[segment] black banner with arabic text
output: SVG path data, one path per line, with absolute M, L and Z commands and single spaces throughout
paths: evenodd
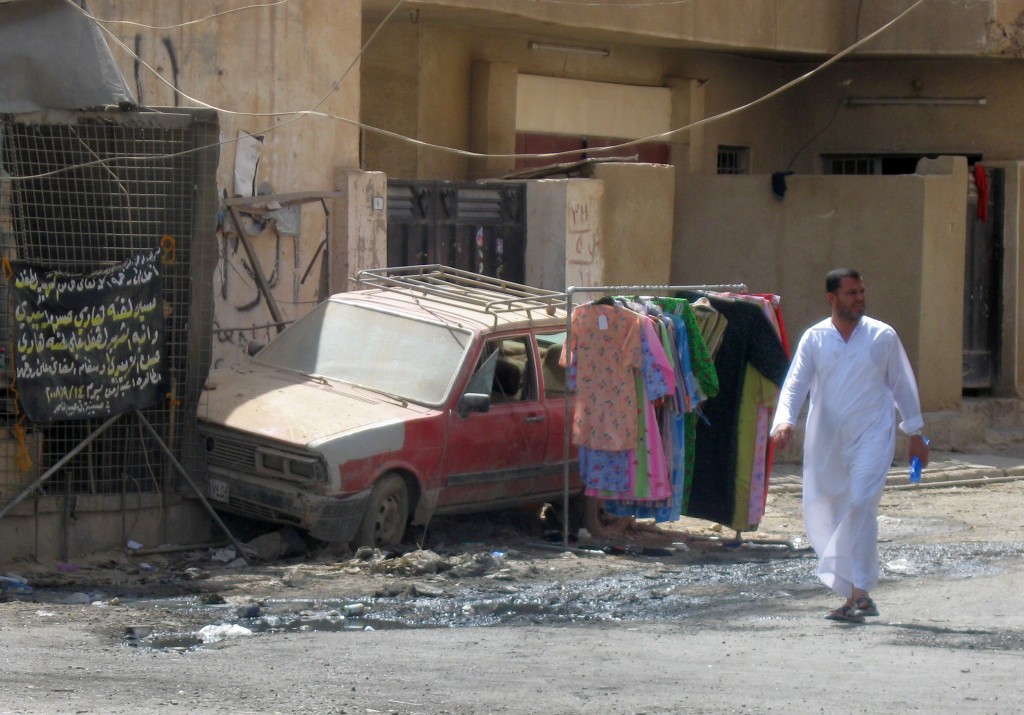
M 19 261 L 9 261 L 14 275 L 10 278 L 15 327 L 14 360 L 17 390 L 22 411 L 33 421 L 44 422 L 106 417 L 133 409 L 148 407 L 162 399 L 166 382 L 166 352 L 158 250 L 142 252 L 118 265 L 88 274 L 72 274 L 56 271 L 45 271 Z

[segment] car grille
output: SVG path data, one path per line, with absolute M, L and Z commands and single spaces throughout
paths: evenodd
M 206 434 L 207 463 L 212 466 L 216 466 L 240 472 L 255 472 L 255 460 L 256 448 L 254 444 L 248 443 L 218 434 Z
M 205 441 L 207 466 L 220 468 L 234 472 L 283 479 L 302 484 L 326 482 L 326 470 L 321 458 L 314 453 L 306 452 L 279 447 L 273 443 L 261 441 L 243 434 L 225 430 L 203 428 L 199 430 Z M 309 473 L 301 475 L 294 473 L 291 468 L 271 469 L 266 466 L 266 458 L 267 454 L 282 461 L 300 463 Z

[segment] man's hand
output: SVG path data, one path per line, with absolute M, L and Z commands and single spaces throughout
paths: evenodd
M 929 448 L 924 438 L 920 435 L 915 435 L 910 437 L 908 449 L 908 461 L 912 461 L 915 456 L 920 460 L 922 467 L 927 467 L 929 463 Z
M 777 448 L 784 449 L 789 445 L 792 440 L 794 432 L 794 427 L 790 424 L 780 424 L 774 431 L 771 436 L 773 441 Z

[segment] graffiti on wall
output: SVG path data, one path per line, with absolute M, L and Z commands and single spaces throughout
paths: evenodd
M 172 100 L 175 107 L 180 106 L 179 66 L 174 41 L 167 35 L 161 38 L 162 53 L 155 56 L 146 62 L 162 74 L 165 70 L 163 64 L 164 60 L 169 64 L 171 77 L 168 81 L 174 89 Z M 134 38 L 134 53 L 133 72 L 135 84 L 136 97 L 140 106 L 146 106 L 145 96 L 142 78 L 142 59 L 144 50 L 142 34 L 137 33 Z
M 597 203 L 581 200 L 569 202 L 567 206 L 567 244 L 566 248 L 567 284 L 586 285 L 599 285 L 602 280 L 602 262 L 600 258 L 600 228 Z

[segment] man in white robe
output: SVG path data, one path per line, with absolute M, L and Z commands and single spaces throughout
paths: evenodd
M 902 418 L 899 428 L 911 437 L 908 456 L 928 463 L 928 446 L 921 434 L 923 423 L 915 378 L 900 339 L 889 325 L 864 315 L 865 303 L 864 283 L 857 271 L 837 268 L 826 276 L 826 293 L 832 315 L 811 327 L 802 335 L 782 389 L 772 428 L 773 441 L 782 449 L 791 441 L 795 423 L 809 394 L 810 398 L 804 444 L 803 511 L 809 540 L 819 559 L 818 574 L 823 583 L 847 601 L 825 617 L 833 620 L 858 622 L 879 613 L 869 593 L 878 582 L 877 511 L 895 449 L 896 409 Z

